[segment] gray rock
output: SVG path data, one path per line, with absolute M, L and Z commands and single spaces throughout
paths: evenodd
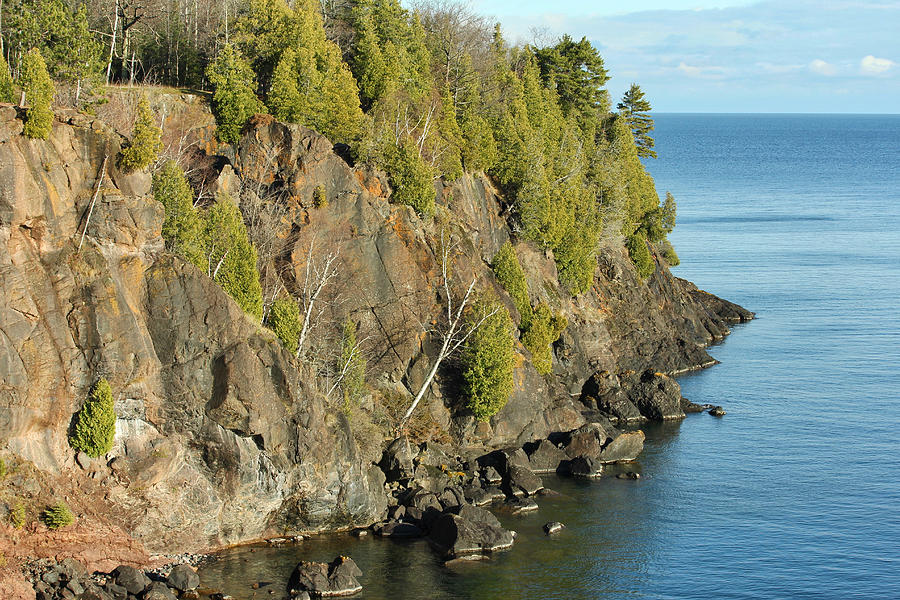
M 167 582 L 169 586 L 183 592 L 183 591 L 192 590 L 198 587 L 200 583 L 199 577 L 192 567 L 186 564 L 182 564 L 174 566 L 167 578 Z
M 529 465 L 531 469 L 534 473 L 552 473 L 556 472 L 560 465 L 567 457 L 565 453 L 548 440 L 540 440 L 528 455 Z
M 725 410 L 720 406 L 715 406 L 708 411 L 710 415 L 714 416 L 719 417 L 725 416 L 727 414 Z
M 177 597 L 173 591 L 164 583 L 157 581 L 150 584 L 143 594 L 142 599 L 145 600 L 177 600 Z
M 420 537 L 424 534 L 419 527 L 411 523 L 393 521 L 386 523 L 377 525 L 374 530 L 375 534 L 381 537 L 404 538 L 413 538 Z
M 532 472 L 529 468 L 518 465 L 511 465 L 508 474 L 508 486 L 513 496 L 520 496 L 525 495 L 530 496 L 536 494 L 539 490 L 543 488 L 543 483 L 540 477 Z
M 540 507 L 533 498 L 515 498 L 508 500 L 505 504 L 506 508 L 513 514 L 522 514 L 537 511 Z
M 546 535 L 551 535 L 562 531 L 566 526 L 560 522 L 556 521 L 552 521 L 547 523 L 542 527 Z
M 115 578 L 116 584 L 126 589 L 128 593 L 136 596 L 143 592 L 151 583 L 149 578 L 142 571 L 130 566 L 123 565 L 116 568 L 112 573 Z
M 292 573 L 289 581 L 288 588 L 292 595 L 298 592 L 307 592 L 312 596 L 318 596 L 327 597 L 351 595 L 363 590 L 356 577 L 363 575 L 353 560 L 347 557 L 339 556 L 330 563 L 300 562 Z
M 569 472 L 572 476 L 586 478 L 598 478 L 602 476 L 603 466 L 600 462 L 588 457 L 579 456 L 569 462 L 568 468 Z
M 631 471 L 620 473 L 616 475 L 616 479 L 631 480 L 636 480 L 641 478 L 641 475 L 639 473 Z
M 616 437 L 603 448 L 598 458 L 600 462 L 604 463 L 627 462 L 635 460 L 642 451 L 645 439 L 645 435 L 641 430 L 623 433 Z
M 514 539 L 512 532 L 484 522 L 470 520 L 455 514 L 448 513 L 441 516 L 433 525 L 429 534 L 429 539 L 436 548 L 448 558 L 456 558 L 470 554 L 481 554 L 506 549 L 512 546 Z

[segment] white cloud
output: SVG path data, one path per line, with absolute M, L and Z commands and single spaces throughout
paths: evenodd
M 809 63 L 809 69 L 815 73 L 826 76 L 832 76 L 836 74 L 836 68 L 832 64 L 820 59 L 815 59 Z
M 702 78 L 719 78 L 725 74 L 725 68 L 718 66 L 695 66 L 687 64 L 682 60 L 676 68 L 676 69 L 689 77 Z
M 868 55 L 860 61 L 860 70 L 863 74 L 870 75 L 877 75 L 882 74 L 890 70 L 898 64 L 890 59 L 882 58 L 878 58 L 872 55 Z

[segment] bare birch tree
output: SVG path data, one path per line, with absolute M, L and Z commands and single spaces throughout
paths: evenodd
M 480 326 L 500 309 L 498 307 L 483 316 L 476 322 L 469 324 L 465 323 L 464 315 L 466 308 L 470 303 L 477 279 L 475 274 L 459 302 L 455 305 L 451 287 L 449 273 L 449 262 L 456 244 L 450 244 L 446 233 L 442 229 L 441 236 L 441 262 L 442 284 L 446 305 L 446 323 L 443 329 L 438 331 L 441 342 L 441 347 L 428 374 L 419 389 L 413 401 L 401 420 L 400 430 L 405 429 L 406 424 L 428 389 L 434 379 L 441 364 L 465 343 Z
M 319 259 L 315 258 L 315 238 L 310 243 L 305 263 L 303 285 L 300 296 L 300 300 L 304 315 L 298 339 L 298 345 L 295 357 L 302 358 L 305 343 L 309 336 L 312 326 L 323 311 L 317 303 L 326 287 L 339 275 L 338 263 L 340 254 L 338 250 L 331 251 Z

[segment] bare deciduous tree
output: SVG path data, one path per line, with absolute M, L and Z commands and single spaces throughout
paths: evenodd
M 323 291 L 339 275 L 338 262 L 340 254 L 338 250 L 334 250 L 319 258 L 315 257 L 315 238 L 310 243 L 306 259 L 304 280 L 299 300 L 304 314 L 298 341 L 296 357 L 300 358 L 303 354 L 304 346 L 313 325 L 324 310 L 317 305 Z
M 441 254 L 442 284 L 446 305 L 446 323 L 442 329 L 437 332 L 441 341 L 441 347 L 428 374 L 419 389 L 413 401 L 401 420 L 401 429 L 405 428 L 407 422 L 430 386 L 442 362 L 450 356 L 466 342 L 474 332 L 478 330 L 484 322 L 499 311 L 499 307 L 484 315 L 477 321 L 468 325 L 463 318 L 466 309 L 471 299 L 478 276 L 474 276 L 458 304 L 454 306 L 454 299 L 451 289 L 449 273 L 449 264 L 451 255 L 456 245 L 448 242 L 447 235 L 443 229 L 441 235 Z

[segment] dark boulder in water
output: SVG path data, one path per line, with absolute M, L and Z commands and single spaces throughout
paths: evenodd
M 323 563 L 302 561 L 297 565 L 290 578 L 288 588 L 291 594 L 296 596 L 298 592 L 306 592 L 312 596 L 326 597 L 349 596 L 363 590 L 356 577 L 361 576 L 362 572 L 351 558 L 343 556 L 338 556 L 330 563 Z

